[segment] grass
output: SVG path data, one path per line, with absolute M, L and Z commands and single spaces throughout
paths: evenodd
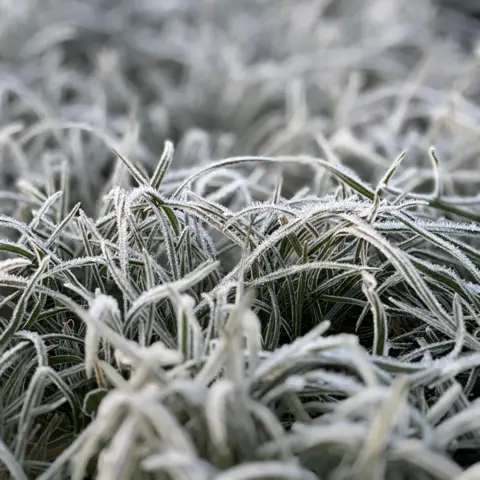
M 173 2 L 47 1 L 18 0 L 0 6 L 0 478 L 30 479 L 199 479 L 472 480 L 480 476 L 480 242 L 478 56 L 457 25 L 474 23 L 430 2 L 323 0 Z

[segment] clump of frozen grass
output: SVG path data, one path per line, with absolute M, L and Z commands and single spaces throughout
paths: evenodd
M 3 215 L 1 225 L 16 232 L 17 242 L 3 240 L 0 247 L 9 258 L 1 264 L 0 284 L 4 290 L 0 366 L 2 394 L 2 460 L 13 475 L 43 478 L 151 478 L 258 478 L 262 475 L 284 478 L 311 478 L 332 474 L 334 478 L 382 478 L 394 471 L 426 478 L 453 478 L 463 472 L 464 462 L 453 458 L 454 452 L 478 451 L 476 384 L 480 364 L 478 330 L 480 278 L 478 257 L 480 222 L 461 200 L 441 193 L 442 175 L 435 172 L 436 184 L 432 194 L 397 193 L 402 154 L 374 188 L 343 167 L 312 157 L 234 157 L 207 165 L 182 181 L 170 195 L 163 190 L 174 151 L 168 142 L 153 174 L 147 177 L 138 164 L 118 152 L 119 160 L 137 186 L 131 189 L 115 187 L 104 198 L 100 216 L 93 220 L 78 206 L 65 210 L 59 192 L 47 197 L 26 223 Z M 250 203 L 255 186 L 241 174 L 244 162 L 255 165 L 291 163 L 306 164 L 328 171 L 329 181 L 342 187 L 326 198 L 300 192 L 292 198 L 282 197 L 279 184 L 263 202 Z M 240 205 L 236 210 L 210 199 L 226 188 Z M 445 220 L 452 212 L 468 220 Z M 198 187 L 211 193 L 199 195 Z M 227 188 L 240 182 L 242 188 Z
M 212 479 L 289 478 L 434 478 L 477 478 L 479 466 L 480 434 L 478 420 L 480 233 L 477 160 L 478 83 L 474 74 L 479 59 L 459 47 L 455 35 L 438 38 L 436 13 L 430 2 L 368 1 L 277 1 L 150 2 L 19 2 L 0 5 L 1 104 L 0 115 L 1 172 L 0 263 L 0 467 L 14 478 L 199 478 Z

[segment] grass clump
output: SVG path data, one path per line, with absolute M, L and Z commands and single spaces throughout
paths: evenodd
M 1 6 L 0 53 L 3 77 L 0 116 L 1 171 L 0 234 L 0 476 L 22 479 L 267 479 L 475 479 L 480 473 L 479 387 L 480 357 L 480 238 L 477 56 L 458 28 L 458 16 L 427 1 L 411 3 L 394 0 L 277 1 L 149 2 L 73 1 L 38 5 L 23 0 Z

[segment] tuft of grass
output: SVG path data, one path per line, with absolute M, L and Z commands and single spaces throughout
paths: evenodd
M 452 26 L 459 17 L 429 2 L 324 0 L 172 2 L 40 2 L 21 0 L 0 5 L 0 171 L 0 477 L 47 480 L 97 478 L 241 480 L 271 478 L 300 479 L 476 479 L 480 466 L 479 382 L 480 362 L 480 209 L 478 161 L 478 56 Z

